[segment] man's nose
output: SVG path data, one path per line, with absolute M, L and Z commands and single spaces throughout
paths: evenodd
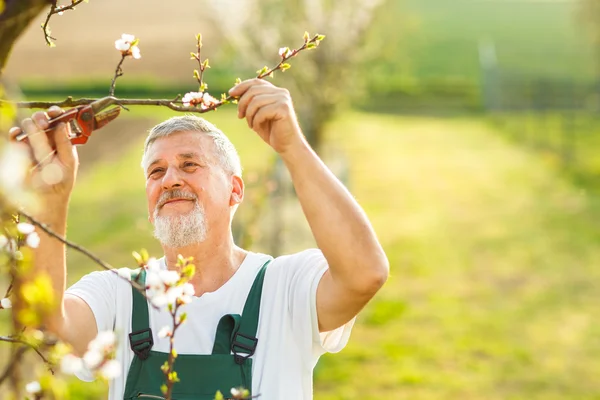
M 179 187 L 183 186 L 183 182 L 177 168 L 172 167 L 168 167 L 163 177 L 162 182 L 163 189 L 170 189 Z

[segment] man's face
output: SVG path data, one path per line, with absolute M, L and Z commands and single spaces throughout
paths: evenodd
M 170 225 L 172 229 L 197 224 L 194 230 L 204 229 L 205 233 L 213 228 L 222 229 L 229 226 L 230 207 L 237 199 L 234 186 L 235 180 L 223 170 L 214 151 L 214 143 L 210 137 L 194 132 L 180 132 L 157 140 L 149 146 L 146 157 L 146 191 L 148 202 L 149 219 L 158 230 Z

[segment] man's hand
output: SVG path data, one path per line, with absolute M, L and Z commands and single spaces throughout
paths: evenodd
M 23 120 L 20 128 L 12 128 L 8 133 L 13 141 L 21 131 L 27 134 L 27 141 L 19 144 L 26 147 L 31 157 L 31 172 L 29 177 L 41 203 L 36 218 L 45 223 L 58 235 L 66 236 L 66 225 L 68 204 L 74 184 L 78 166 L 78 158 L 76 150 L 69 140 L 70 126 L 62 122 L 49 132 L 44 132 L 49 126 L 49 120 L 59 116 L 65 112 L 57 107 L 52 107 L 46 112 L 37 112 L 29 118 Z M 45 324 L 48 329 L 73 346 L 75 353 L 82 356 L 89 342 L 97 333 L 95 318 L 89 306 L 81 299 L 72 295 L 64 295 L 66 284 L 65 245 L 36 227 L 41 239 L 39 246 L 35 249 L 33 258 L 35 273 L 46 272 L 51 279 L 55 297 L 60 305 L 54 314 L 46 317 Z
M 52 107 L 46 112 L 36 112 L 29 118 L 23 120 L 20 128 L 14 127 L 8 132 L 12 141 L 22 131 L 27 134 L 27 142 L 20 145 L 28 147 L 32 162 L 30 178 L 32 185 L 40 197 L 42 202 L 41 206 L 47 210 L 58 207 L 65 210 L 73 188 L 78 166 L 78 158 L 76 150 L 69 140 L 70 128 L 68 124 L 62 123 L 58 124 L 55 129 L 47 133 L 43 131 L 49 128 L 49 120 L 59 116 L 65 112 L 57 107 Z
M 238 113 L 238 118 L 246 118 L 249 127 L 259 134 L 259 136 L 277 152 L 283 154 L 290 149 L 304 140 L 293 106 L 292 100 L 288 90 L 277 87 L 264 79 L 250 79 L 238 84 L 229 91 L 230 95 L 239 98 Z

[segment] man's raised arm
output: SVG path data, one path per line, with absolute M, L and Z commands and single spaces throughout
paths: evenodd
M 372 227 L 364 212 L 352 196 L 310 147 L 302 134 L 296 118 L 289 92 L 263 80 L 256 79 L 243 82 L 230 90 L 230 94 L 239 98 L 238 117 L 246 119 L 250 128 L 257 132 L 261 138 L 278 152 L 290 172 L 296 192 L 317 244 L 329 264 L 329 268 L 321 280 L 317 292 L 317 308 L 320 332 L 329 331 L 341 326 L 353 318 L 375 294 L 388 279 L 389 263 Z
M 59 107 L 51 107 L 47 113 L 37 111 L 33 116 L 22 121 L 21 129 L 12 127 L 10 135 L 13 139 L 22 129 L 27 135 L 28 144 L 19 144 L 27 147 L 33 162 L 31 181 L 39 194 L 39 211 L 33 215 L 38 221 L 47 225 L 57 234 L 65 238 L 68 205 L 78 167 L 77 153 L 69 139 L 69 128 L 65 123 L 61 123 L 54 130 L 47 134 L 42 132 L 49 127 L 48 120 L 64 113 Z M 46 328 L 74 347 L 75 353 L 81 356 L 85 351 L 89 342 L 97 335 L 96 319 L 86 302 L 75 296 L 65 295 L 66 283 L 66 264 L 65 245 L 36 227 L 41 240 L 38 248 L 34 249 L 34 269 L 36 273 L 45 272 L 50 278 L 53 286 L 55 299 L 60 306 L 44 321 Z

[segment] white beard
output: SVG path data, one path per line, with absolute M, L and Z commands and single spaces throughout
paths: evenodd
M 156 208 L 154 212 L 154 237 L 158 239 L 164 246 L 172 248 L 179 248 L 203 242 L 206 238 L 207 229 L 204 209 L 196 199 L 194 208 L 189 212 L 183 215 L 167 216 L 160 216 Z

